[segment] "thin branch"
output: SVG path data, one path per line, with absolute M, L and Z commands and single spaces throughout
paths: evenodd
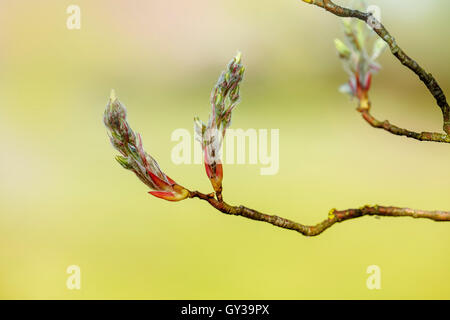
M 363 21 L 371 27 L 389 46 L 391 52 L 400 62 L 414 72 L 426 86 L 435 99 L 443 114 L 443 130 L 448 134 L 450 134 L 450 108 L 447 102 L 445 94 L 432 74 L 427 72 L 415 61 L 408 56 L 397 44 L 395 39 L 381 23 L 370 13 L 363 12 L 342 7 L 333 3 L 331 0 L 302 0 L 305 2 L 321 7 L 337 16 L 344 17 L 352 17 Z M 438 141 L 436 140 L 423 140 L 426 141 Z
M 423 132 L 419 133 L 398 127 L 392 124 L 387 120 L 382 121 L 378 120 L 371 115 L 369 110 L 363 110 L 359 112 L 361 112 L 362 116 L 372 127 L 376 128 L 383 129 L 395 135 L 404 136 L 421 141 L 426 141 L 446 143 L 450 143 L 450 135 L 432 132 Z
M 207 202 L 216 209 L 225 214 L 240 216 L 254 220 L 266 222 L 278 227 L 296 231 L 305 236 L 317 236 L 332 226 L 336 223 L 345 221 L 364 216 L 406 217 L 419 218 L 426 218 L 435 221 L 450 221 L 450 212 L 442 211 L 429 211 L 406 208 L 379 206 L 366 206 L 356 209 L 338 210 L 334 209 L 330 210 L 327 219 L 313 226 L 308 226 L 274 215 L 270 215 L 242 206 L 232 206 L 224 202 L 219 201 L 214 198 L 214 194 L 206 194 L 196 191 L 190 191 L 189 198 L 198 198 Z
M 357 109 L 361 114 L 364 120 L 366 120 L 372 127 L 386 130 L 386 131 L 395 135 L 404 136 L 421 141 L 426 141 L 446 143 L 450 143 L 450 135 L 440 133 L 430 132 L 423 132 L 419 133 L 402 128 L 396 126 L 392 124 L 387 120 L 382 121 L 378 120 L 372 116 L 370 112 L 371 106 L 367 93 L 364 93 L 359 101 L 359 105 Z

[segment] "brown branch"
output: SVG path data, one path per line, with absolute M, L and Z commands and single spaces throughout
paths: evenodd
M 196 191 L 190 191 L 189 198 L 198 198 L 207 202 L 216 209 L 225 214 L 240 216 L 254 220 L 266 222 L 278 227 L 296 231 L 305 236 L 317 236 L 336 223 L 364 216 L 406 217 L 419 218 L 426 218 L 435 221 L 450 221 L 450 212 L 442 211 L 432 211 L 418 210 L 406 208 L 379 206 L 366 206 L 356 209 L 339 210 L 333 209 L 329 212 L 327 219 L 313 226 L 308 226 L 274 215 L 270 215 L 242 206 L 232 206 L 223 201 L 219 201 L 214 198 L 214 193 L 206 194 Z
M 329 12 L 341 17 L 352 17 L 363 21 L 371 27 L 389 46 L 391 52 L 400 62 L 415 73 L 426 86 L 435 99 L 443 114 L 443 130 L 448 134 L 450 134 L 450 108 L 443 91 L 432 74 L 427 72 L 415 61 L 408 56 L 397 44 L 395 39 L 388 31 L 371 13 L 367 13 L 342 7 L 333 3 L 331 0 L 302 0 L 305 2 L 316 5 L 323 8 Z M 421 141 L 435 141 L 444 142 L 444 141 L 424 139 Z
M 423 132 L 419 133 L 398 127 L 392 124 L 387 120 L 382 121 L 378 120 L 371 115 L 369 110 L 361 110 L 362 117 L 373 127 L 376 128 L 383 129 L 395 135 L 404 136 L 421 141 L 428 141 L 446 143 L 450 143 L 450 136 L 446 134 L 437 133 L 431 132 Z
M 373 117 L 370 113 L 371 104 L 368 98 L 367 92 L 365 92 L 359 101 L 359 104 L 357 109 L 361 114 L 364 120 L 366 120 L 372 127 L 376 128 L 383 129 L 395 135 L 404 136 L 421 141 L 426 141 L 446 143 L 450 143 L 450 135 L 440 133 L 430 132 L 423 132 L 419 133 L 402 128 L 396 126 L 392 124 L 387 120 L 381 121 Z

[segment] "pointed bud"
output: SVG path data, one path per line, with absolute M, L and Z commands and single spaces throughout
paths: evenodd
M 116 96 L 115 90 L 113 89 L 111 89 L 110 96 L 110 101 L 113 102 L 117 99 Z
M 242 54 L 241 52 L 238 52 L 235 57 L 235 63 L 238 64 L 241 62 L 241 58 Z
M 175 185 L 173 191 L 150 191 L 149 194 L 151 194 L 156 197 L 169 201 L 180 201 L 185 199 L 189 197 L 190 193 L 188 190 L 178 185 Z
M 222 185 L 223 171 L 221 162 L 221 150 L 223 139 L 227 129 L 231 122 L 231 114 L 239 101 L 240 95 L 240 86 L 245 70 L 241 63 L 242 56 L 239 51 L 234 58 L 229 62 L 225 71 L 221 73 L 216 84 L 211 93 L 211 103 L 212 107 L 209 119 L 208 124 L 204 125 L 198 118 L 194 118 L 195 126 L 195 131 L 201 142 L 204 154 L 204 163 L 206 173 L 215 191 L 220 193 L 222 189 Z
M 334 40 L 335 46 L 341 58 L 346 59 L 350 58 L 351 52 L 349 48 L 339 39 L 336 39 Z
M 162 171 L 155 159 L 145 152 L 142 141 L 141 136 L 132 130 L 126 119 L 126 109 L 116 97 L 114 90 L 112 90 L 109 101 L 106 107 L 104 115 L 104 122 L 108 130 L 111 143 L 122 155 L 116 156 L 116 159 L 122 167 L 131 171 L 145 184 L 150 188 L 154 190 L 152 194 L 158 197 L 171 201 L 177 201 L 185 199 L 190 194 L 188 190 L 177 184 Z
M 118 163 L 122 165 L 123 168 L 127 169 L 131 169 L 134 167 L 129 163 L 128 158 L 121 156 L 116 156 L 115 158 Z

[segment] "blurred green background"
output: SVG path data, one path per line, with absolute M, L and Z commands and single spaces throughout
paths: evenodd
M 242 218 L 223 215 L 196 199 L 174 204 L 149 196 L 145 185 L 116 163 L 101 118 L 112 87 L 128 109 L 131 126 L 142 134 L 145 147 L 171 177 L 184 186 L 206 192 L 211 190 L 202 165 L 174 165 L 171 160 L 171 132 L 179 127 L 191 130 L 194 115 L 207 119 L 210 91 L 220 72 L 238 49 L 242 51 L 247 73 L 241 91 L 242 101 L 233 115 L 233 128 L 280 129 L 280 171 L 275 176 L 260 176 L 260 165 L 226 165 L 224 169 L 224 198 L 232 204 L 241 204 L 311 225 L 323 220 L 331 208 L 342 209 L 370 204 L 449 210 L 450 148 L 444 144 L 418 142 L 370 128 L 355 110 L 356 104 L 336 90 L 347 79 L 333 46 L 333 38 L 342 36 L 338 18 L 318 8 L 297 0 L 221 1 L 202 0 L 102 1 L 23 1 L 0 0 L 0 298 L 115 299 L 311 299 L 450 298 L 450 224 L 407 218 L 362 218 L 336 225 L 317 238 L 306 238 L 297 233 Z M 403 49 L 437 78 L 445 92 L 450 92 L 449 1 L 374 1 L 382 10 L 382 19 Z M 384 69 L 374 78 L 371 96 L 374 116 L 414 130 L 437 131 L 441 129 L 441 113 L 428 91 L 412 72 L 406 69 L 388 52 L 380 60 Z M 66 8 L 72 3 L 81 7 L 81 30 L 66 29 Z M 381 267 L 381 290 L 366 289 L 366 267 L 374 264 Z M 81 269 L 81 290 L 66 289 L 67 266 L 78 265 Z

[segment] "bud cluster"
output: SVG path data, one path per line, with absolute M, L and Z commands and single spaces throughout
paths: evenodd
M 108 135 L 114 148 L 119 151 L 121 155 L 116 156 L 116 160 L 126 169 L 134 172 L 139 179 L 150 188 L 154 190 L 149 193 L 157 197 L 172 201 L 177 201 L 185 199 L 189 196 L 189 191 L 176 183 L 161 170 L 155 159 L 144 151 L 140 134 L 134 132 L 129 125 L 126 118 L 126 108 L 116 97 L 113 90 L 105 110 L 103 120 L 105 125 L 109 131 Z
M 202 145 L 204 156 L 205 167 L 207 175 L 210 180 L 215 191 L 220 193 L 222 189 L 222 184 L 223 172 L 221 160 L 221 151 L 223 139 L 227 129 L 230 125 L 232 112 L 239 101 L 240 84 L 243 78 L 244 68 L 241 63 L 241 53 L 238 53 L 229 63 L 226 71 L 223 71 L 212 91 L 210 100 L 212 109 L 207 124 L 203 123 L 198 117 L 194 118 L 194 122 L 196 137 Z
M 340 91 L 360 100 L 365 98 L 371 85 L 372 75 L 380 70 L 381 66 L 376 61 L 387 46 L 383 39 L 378 38 L 374 41 L 372 41 L 375 34 L 364 22 L 356 19 L 346 18 L 342 19 L 345 37 L 344 41 L 335 38 L 335 45 L 339 56 L 343 63 L 344 70 L 349 74 L 349 81 L 340 87 Z M 371 50 L 368 49 L 371 45 Z

